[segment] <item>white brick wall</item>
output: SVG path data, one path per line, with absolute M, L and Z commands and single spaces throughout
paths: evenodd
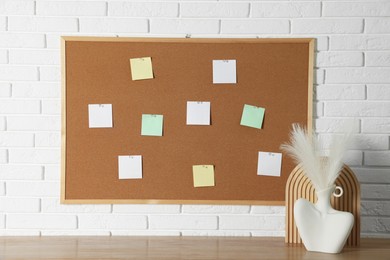
M 33 1 L 25 0 L 27 1 L 20 0 L 16 1 L 12 0 L 5 0 L 0 2 L 0 14 L 3 15 L 33 15 L 34 13 L 34 3 Z
M 363 53 L 361 52 L 318 52 L 316 58 L 316 66 L 319 67 L 358 67 L 363 66 Z
M 98 17 L 90 18 L 83 18 L 78 19 L 80 20 L 80 32 L 105 33 L 109 32 L 124 33 L 148 33 L 148 20 L 140 18 L 135 19 L 133 18 L 96 18 Z
M 351 2 L 323 2 L 323 16 L 335 17 L 361 17 L 361 16 L 365 17 L 388 16 L 390 15 L 390 3 L 386 2 L 362 2 L 357 3 Z
M 126 2 L 120 1 L 122 2 L 108 2 L 108 16 L 117 16 L 124 17 L 122 16 L 135 17 L 177 17 L 179 14 L 179 4 L 174 2 L 170 3 L 158 2 L 149 2 L 145 3 L 139 2 Z
M 61 144 L 61 135 L 57 132 L 37 132 L 35 135 L 35 147 L 59 147 Z
M 387 67 L 385 66 L 390 66 L 390 52 L 367 52 L 366 55 L 366 66 L 371 66 L 375 67 L 378 66 L 382 66 Z M 390 24 L 389 25 L 390 27 Z
M 365 85 L 357 84 L 341 84 L 343 85 L 337 84 L 328 84 L 324 85 L 317 85 L 316 90 L 316 96 L 317 100 L 338 100 L 342 99 L 347 100 L 364 100 L 366 97 L 366 87 Z
M 270 17 L 274 17 L 279 18 L 283 17 L 296 18 L 321 17 L 321 4 L 318 0 L 317 2 L 297 2 L 293 3 L 283 2 L 260 2 L 252 4 L 252 17 L 263 17 L 261 18 Z
M 17 16 L 9 17 L 8 22 L 8 30 L 11 31 L 37 32 L 74 32 L 78 30 L 78 20 L 74 18 L 44 17 L 33 17 Z
M 39 165 L 15 165 L 3 164 L 1 165 L 0 166 L 0 179 L 3 180 L 42 180 L 43 178 L 43 167 Z
M 150 24 L 150 32 L 154 34 L 192 34 L 196 33 L 211 34 L 219 34 L 219 20 L 201 19 L 175 19 L 151 19 Z
M 60 125 L 61 119 L 57 116 L 7 116 L 7 130 L 16 131 L 43 131 L 60 130 Z
M 7 214 L 6 228 L 13 229 L 77 229 L 77 215 L 53 214 L 42 214 L 38 213 L 28 214 L 17 214 L 11 213 L 13 214 Z
M 183 214 L 181 215 L 151 215 L 149 218 L 149 228 L 155 230 L 163 229 L 164 230 L 168 229 L 171 230 L 214 230 L 218 228 L 218 216 L 192 215 L 187 215 Z
M 220 18 L 227 18 L 232 17 L 236 18 L 241 17 L 249 17 L 249 3 L 227 3 L 229 2 L 221 3 L 204 3 L 195 2 L 191 3 L 182 3 L 180 7 L 180 17 L 187 17 Z
M 390 35 L 366 35 L 363 34 L 359 35 L 330 35 L 330 50 L 359 50 L 369 51 L 372 50 L 389 50 L 390 40 Z
M 137 204 L 133 205 L 119 204 L 117 205 L 113 205 L 113 213 L 119 213 L 140 214 L 179 214 L 180 212 L 180 206 L 178 205 L 146 205 L 148 204 L 142 205 Z
M 80 1 L 76 2 L 72 1 L 36 1 L 36 11 L 35 9 L 37 15 L 64 16 L 105 16 L 107 13 L 107 5 L 106 1 Z
M 7 196 L 16 197 L 38 197 L 42 198 L 49 197 L 58 197 L 60 189 L 59 186 L 59 182 L 49 181 L 8 181 L 6 186 Z
M 6 117 L 0 117 L 0 130 L 2 131 L 6 130 Z
M 30 100 L 10 99 L 4 99 L 6 100 L 1 100 L 0 107 L 0 113 L 3 114 L 39 114 L 41 109 L 40 106 L 41 102 L 38 100 Z
M 366 32 L 369 33 L 389 33 L 390 31 L 390 18 L 369 18 L 365 20 Z
M 359 33 L 363 32 L 363 19 L 334 19 L 316 18 L 314 19 L 299 19 L 293 20 L 292 29 L 292 33 L 303 34 L 311 33 L 328 34 L 338 34 L 351 33 L 349 34 Z
M 134 215 L 112 214 L 79 214 L 78 219 L 79 222 L 77 226 L 81 229 L 86 229 L 119 230 L 125 230 L 140 229 L 142 230 L 147 228 L 147 217 L 142 215 Z
M 286 34 L 290 33 L 290 21 L 286 19 L 247 19 L 243 20 L 237 19 L 230 20 L 221 20 L 221 33 L 224 34 Z
M 5 31 L 7 27 L 7 18 L 5 17 L 0 17 L 0 31 Z
M 0 145 L 3 147 L 33 147 L 34 145 L 34 134 L 30 133 L 10 132 L 0 132 Z
M 45 165 L 44 168 L 44 178 L 45 180 L 54 181 L 60 181 L 60 168 L 59 164 L 53 164 L 51 165 Z
M 12 96 L 16 98 L 60 98 L 60 86 L 59 82 L 52 83 L 38 82 L 17 82 L 12 85 Z M 51 51 L 47 52 L 44 53 L 50 53 L 52 56 L 47 60 L 53 60 L 58 54 L 55 50 L 54 53 Z M 39 58 L 39 62 L 43 62 L 40 60 Z M 4 89 L 8 89 L 6 86 Z M 36 57 L 40 57 L 39 55 Z M 35 56 L 33 59 L 35 60 Z
M 60 73 L 60 67 L 58 66 L 41 66 L 43 67 L 39 67 L 39 77 L 40 81 L 48 81 L 52 82 L 54 81 L 58 83 L 58 80 L 59 82 L 61 78 Z
M 60 56 L 59 56 L 57 51 L 53 50 L 31 50 L 33 49 L 26 50 L 14 49 L 9 51 L 9 63 L 12 64 L 18 65 L 18 64 L 22 65 L 26 64 L 27 65 L 59 65 L 60 63 Z
M 10 148 L 9 151 L 9 159 L 10 163 L 23 164 L 27 163 L 28 164 L 32 164 L 36 163 L 41 164 L 46 164 L 59 163 L 60 161 L 60 149 L 54 148 L 56 149 L 40 149 L 24 148 L 16 149 Z
M 242 214 L 249 213 L 251 207 L 247 206 L 229 206 L 223 205 L 225 206 L 212 205 L 214 206 L 208 205 L 183 205 L 182 210 L 183 213 L 194 214 Z
M 0 64 L 4 64 L 8 63 L 8 51 L 6 50 L 0 50 Z
M 261 37 L 313 37 L 317 39 L 315 69 L 314 122 L 316 130 L 327 140 L 333 134 L 342 132 L 347 124 L 351 124 L 357 141 L 344 159 L 351 165 L 361 183 L 362 197 L 362 236 L 390 237 L 390 17 L 390 2 L 381 0 L 339 1 L 314 0 L 310 1 L 247 0 L 231 1 L 197 0 L 145 1 L 119 0 L 1 0 L 0 8 L 0 235 L 110 235 L 117 236 L 124 235 L 253 236 L 283 236 L 285 208 L 281 206 L 175 205 L 65 205 L 59 204 L 60 180 L 60 100 L 61 96 L 59 39 L 61 35 L 162 37 L 183 37 L 187 34 L 197 37 Z
M 15 213 L 13 212 L 22 213 L 36 213 L 40 212 L 40 199 L 38 198 L 17 198 L 1 197 L 0 200 L 0 212 Z
M 0 48 L 44 48 L 46 43 L 45 42 L 45 36 L 46 35 L 42 34 L 22 33 L 0 32 Z
M 8 150 L 4 149 L 0 149 L 0 163 L 3 164 L 8 163 Z M 0 192 L 1 194 L 1 190 Z
M 33 81 L 38 80 L 38 72 L 37 67 L 33 66 L 21 66 L 5 65 L 1 65 L 0 68 L 0 80 L 3 81 Z

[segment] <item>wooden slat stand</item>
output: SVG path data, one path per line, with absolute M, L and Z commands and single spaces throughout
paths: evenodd
M 294 204 L 297 199 L 304 198 L 315 204 L 317 200 L 314 187 L 304 173 L 302 168 L 298 165 L 291 173 L 287 181 L 286 186 L 286 229 L 285 242 L 297 244 L 302 243 L 302 241 L 294 221 Z M 339 177 L 336 181 L 336 185 L 343 187 L 344 194 L 338 198 L 332 196 L 331 201 L 332 206 L 337 210 L 351 212 L 354 216 L 355 219 L 353 228 L 346 244 L 348 246 L 359 246 L 360 242 L 360 186 L 357 179 L 352 171 L 348 166 L 344 165 Z

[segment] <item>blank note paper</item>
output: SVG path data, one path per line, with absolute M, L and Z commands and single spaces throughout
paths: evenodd
M 162 136 L 163 134 L 163 115 L 146 114 L 142 114 L 142 122 L 141 135 L 146 136 Z
M 215 186 L 214 173 L 214 165 L 193 165 L 193 175 L 194 187 L 204 187 Z
M 237 80 L 236 79 L 236 60 L 213 60 L 213 83 L 216 84 L 235 84 Z
M 189 125 L 210 125 L 210 102 L 204 102 L 188 101 L 187 104 L 187 115 L 186 124 Z
M 119 179 L 142 179 L 142 156 L 140 155 L 121 155 L 123 156 L 118 156 Z
M 89 104 L 88 106 L 89 120 L 89 128 L 111 128 L 113 127 L 112 118 L 112 104 Z
M 152 79 L 153 77 L 153 73 L 151 57 L 143 57 L 141 58 L 136 58 L 130 59 L 130 64 L 131 70 L 132 80 L 137 80 Z
M 262 128 L 263 120 L 265 112 L 265 109 L 261 107 L 258 107 L 245 104 L 244 107 L 241 120 L 240 125 L 261 129 Z
M 280 153 L 264 152 L 259 152 L 258 157 L 258 164 L 257 175 L 261 175 L 270 176 L 280 177 L 281 173 L 282 154 Z

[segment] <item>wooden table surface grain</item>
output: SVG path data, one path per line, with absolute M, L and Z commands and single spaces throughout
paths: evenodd
M 367 259 L 371 260 L 384 259 L 390 259 L 390 239 L 362 239 L 360 248 L 346 248 L 339 254 L 328 254 L 308 252 L 300 245 L 289 245 L 284 243 L 284 238 L 244 237 L 0 237 L 0 260 L 11 259 L 28 260 L 37 259 L 171 259 L 196 259 L 200 260 L 209 259 L 306 259 L 314 260 L 319 259 Z

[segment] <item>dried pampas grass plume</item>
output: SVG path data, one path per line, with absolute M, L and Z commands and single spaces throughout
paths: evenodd
M 325 149 L 325 144 L 316 133 L 308 131 L 297 124 L 293 124 L 290 136 L 290 143 L 281 145 L 281 149 L 284 151 L 294 159 L 296 163 L 301 165 L 306 175 L 311 181 L 317 191 L 325 189 L 333 185 L 341 170 L 343 165 L 343 157 L 348 145 L 351 141 L 352 131 L 348 131 L 347 134 L 339 136 L 333 136 L 329 149 Z

